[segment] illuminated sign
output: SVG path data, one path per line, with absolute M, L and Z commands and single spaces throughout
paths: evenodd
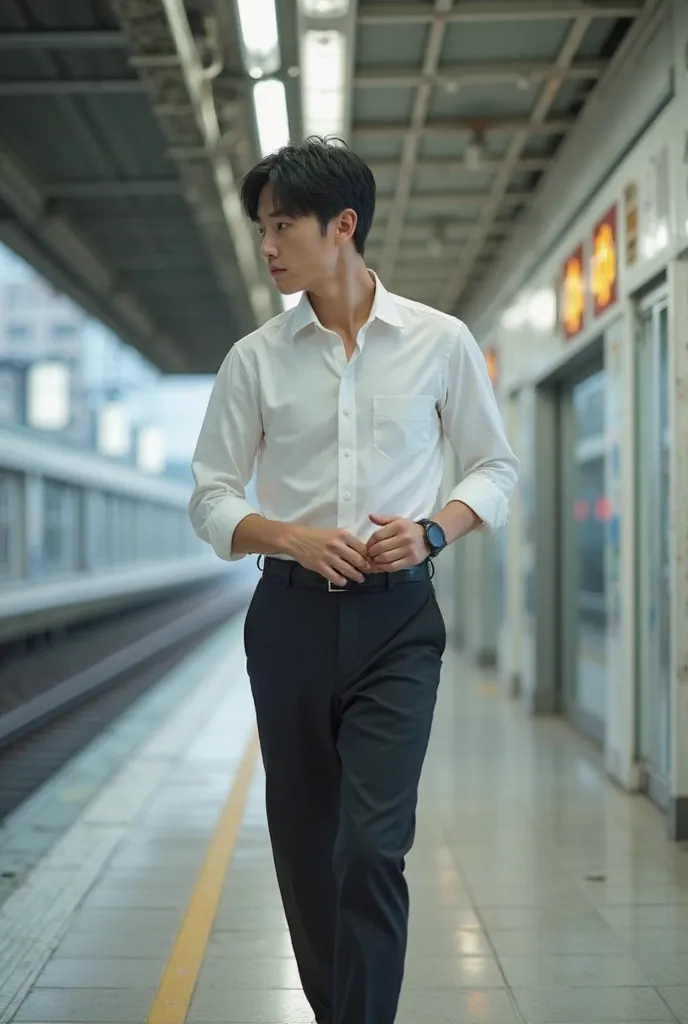
M 616 238 L 616 205 L 596 225 L 593 236 L 593 249 L 591 265 L 591 288 L 594 299 L 594 309 L 595 315 L 599 315 L 617 300 L 617 261 Z
M 498 358 L 496 350 L 494 348 L 490 348 L 485 353 L 485 357 L 488 375 L 493 388 L 496 387 L 498 376 Z
M 561 312 L 564 330 L 567 340 L 580 333 L 584 325 L 585 303 L 585 282 L 583 258 L 583 249 L 581 245 L 569 258 L 565 263 L 563 275 Z

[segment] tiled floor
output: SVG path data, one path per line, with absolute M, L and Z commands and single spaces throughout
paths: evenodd
M 531 720 L 458 659 L 449 657 L 423 782 L 416 845 L 409 862 L 412 902 L 410 947 L 399 1024 L 594 1024 L 688 1020 L 688 853 L 665 839 L 662 818 L 643 799 L 626 796 L 609 783 L 596 765 L 596 754 L 563 723 Z M 212 722 L 149 809 L 137 833 L 115 857 L 101 882 L 91 893 L 16 1019 L 29 1022 L 144 1022 L 178 922 L 227 787 L 228 738 L 222 718 Z M 236 851 L 189 1014 L 189 1024 L 304 1024 L 312 1019 L 300 988 L 274 878 L 262 801 L 263 777 L 259 772 L 253 784 Z

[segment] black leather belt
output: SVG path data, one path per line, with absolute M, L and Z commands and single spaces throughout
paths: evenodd
M 435 574 L 429 560 L 416 566 L 388 573 L 372 573 L 366 577 L 362 583 L 348 580 L 345 586 L 338 586 L 314 571 L 302 567 L 299 563 L 289 560 L 266 557 L 262 571 L 264 577 L 282 582 L 284 585 L 299 586 L 334 593 L 355 593 L 365 591 L 389 589 L 408 583 L 427 581 Z

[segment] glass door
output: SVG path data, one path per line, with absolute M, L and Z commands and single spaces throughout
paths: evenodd
M 637 754 L 642 772 L 644 788 L 655 801 L 664 807 L 668 796 L 670 745 L 670 661 L 669 448 L 670 444 L 669 425 L 668 315 L 666 294 L 658 293 L 643 303 L 639 311 L 637 356 L 638 408 L 636 441 L 638 456 L 637 490 L 638 642 L 638 675 Z
M 562 635 L 561 656 L 564 710 L 577 726 L 591 738 L 601 743 L 604 739 L 606 712 L 607 666 L 607 606 L 605 560 L 606 525 L 609 513 L 605 485 L 606 448 L 605 425 L 605 370 L 598 369 L 566 387 L 562 395 L 561 472 L 561 518 L 562 563 L 561 582 Z

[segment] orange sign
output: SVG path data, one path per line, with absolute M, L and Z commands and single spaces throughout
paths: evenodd
M 591 287 L 594 299 L 594 311 L 596 316 L 603 312 L 616 301 L 617 293 L 617 260 L 616 237 L 616 206 L 613 206 L 603 219 L 599 221 L 594 230 L 593 241 L 593 249 L 591 265 Z
M 583 259 L 583 248 L 581 245 L 569 258 L 564 266 L 562 296 L 562 318 L 565 334 L 568 340 L 578 334 L 584 326 L 585 302 L 585 283 Z
M 493 387 L 496 387 L 498 375 L 498 359 L 496 350 L 493 347 L 485 351 L 485 357 L 488 375 Z

